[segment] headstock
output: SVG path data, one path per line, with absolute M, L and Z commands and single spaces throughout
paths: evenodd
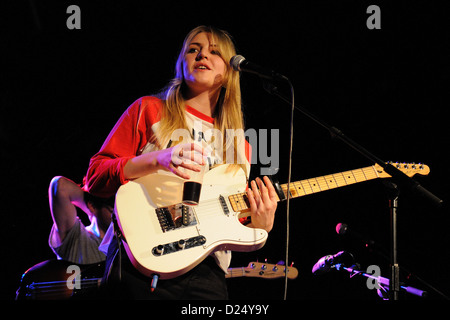
M 427 165 L 419 163 L 420 164 L 412 163 L 388 162 L 388 164 L 390 164 L 398 169 L 408 176 L 411 177 L 417 174 L 422 175 L 428 175 L 430 171 L 430 169 Z M 385 172 L 384 168 L 377 164 L 374 165 L 374 166 L 380 178 L 388 178 L 392 176 Z
M 287 268 L 287 275 L 289 279 L 293 279 L 297 278 L 298 274 L 297 268 L 291 266 L 289 267 L 279 264 L 273 264 L 258 262 L 250 262 L 248 266 L 244 268 L 245 272 L 244 276 L 252 277 L 256 277 L 272 279 L 278 278 L 285 277 L 285 271 Z

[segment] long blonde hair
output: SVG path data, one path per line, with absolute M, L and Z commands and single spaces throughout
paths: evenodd
M 229 61 L 237 53 L 231 36 L 225 31 L 208 26 L 199 26 L 190 31 L 186 37 L 176 63 L 175 70 L 175 76 L 166 87 L 159 95 L 164 103 L 164 108 L 161 120 L 159 134 L 160 141 L 167 141 L 173 131 L 177 129 L 188 129 L 185 118 L 185 100 L 184 95 L 186 87 L 183 71 L 183 63 L 190 44 L 193 38 L 200 33 L 204 32 L 211 35 L 211 41 L 216 45 L 219 52 L 226 65 L 226 71 L 220 95 L 213 115 L 215 119 L 214 127 L 219 130 L 223 135 L 224 150 L 227 149 L 225 145 L 228 139 L 225 136 L 226 129 L 244 129 L 243 116 L 241 105 L 241 97 L 239 73 L 232 70 Z

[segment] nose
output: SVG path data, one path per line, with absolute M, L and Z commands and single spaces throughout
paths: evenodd
M 203 59 L 204 57 L 204 59 L 208 59 L 208 53 L 204 48 L 202 51 L 201 49 L 196 57 L 196 61 L 199 61 Z

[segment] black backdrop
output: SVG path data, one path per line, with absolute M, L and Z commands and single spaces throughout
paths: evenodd
M 158 91 L 173 75 L 174 63 L 186 33 L 199 24 L 212 25 L 227 30 L 234 36 L 239 53 L 255 63 L 270 67 L 287 76 L 295 86 L 296 102 L 338 128 L 384 160 L 425 163 L 432 169 L 428 177 L 416 177 L 421 184 L 443 199 L 448 201 L 450 172 L 444 154 L 450 142 L 447 131 L 449 31 L 445 8 L 433 2 L 396 1 L 396 5 L 382 2 L 350 1 L 289 1 L 224 3 L 155 1 L 142 2 L 68 1 L 41 2 L 32 0 L 11 2 L 2 12 L 2 52 L 8 55 L 2 62 L 1 119 L 0 131 L 2 171 L 2 254 L 1 273 L 8 281 L 1 288 L 1 298 L 12 300 L 23 271 L 42 260 L 54 258 L 46 240 L 52 223 L 48 205 L 47 189 L 52 176 L 63 175 L 81 183 L 90 158 L 98 149 L 121 114 L 135 99 Z M 384 277 L 389 277 L 389 262 L 357 241 L 342 240 L 334 230 L 337 223 L 345 222 L 354 230 L 375 241 L 388 254 L 390 225 L 387 192 L 380 179 L 292 200 L 290 226 L 290 259 L 301 275 L 288 286 L 288 299 L 379 299 L 376 292 L 367 288 L 365 278 L 349 278 L 348 274 L 333 272 L 317 277 L 311 275 L 311 267 L 321 257 L 344 249 L 352 252 L 363 267 L 379 265 Z M 413 273 L 408 280 L 408 272 L 401 272 L 402 281 L 430 292 L 430 300 L 443 298 L 414 277 L 419 277 L 449 296 L 450 279 L 447 273 L 449 236 L 447 230 L 450 220 L 447 206 L 438 211 L 425 200 L 402 190 L 400 199 L 398 240 L 400 265 Z M 292 180 L 298 180 L 368 166 L 373 164 L 296 111 Z M 245 74 L 241 77 L 247 129 L 280 129 L 280 182 L 287 182 L 289 105 L 265 92 L 257 76 Z M 257 260 L 272 263 L 284 259 L 286 219 L 286 204 L 279 204 L 274 228 L 264 249 L 247 254 L 235 253 L 232 267 L 243 266 Z M 241 278 L 229 281 L 230 298 L 235 299 L 283 299 L 283 281 Z M 75 3 L 81 8 L 81 30 L 70 30 L 66 27 L 67 7 Z M 369 16 L 365 11 L 370 4 L 378 4 L 381 10 L 381 30 L 369 30 L 365 24 Z M 258 165 L 254 165 L 253 175 L 258 174 Z

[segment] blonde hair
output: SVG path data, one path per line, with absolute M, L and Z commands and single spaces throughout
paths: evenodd
M 224 134 L 226 129 L 244 129 L 242 108 L 241 107 L 241 97 L 239 73 L 232 70 L 229 61 L 236 53 L 235 47 L 231 36 L 225 31 L 208 26 L 199 26 L 190 31 L 186 37 L 176 63 L 175 72 L 175 76 L 164 90 L 158 95 L 164 101 L 164 109 L 161 121 L 161 125 L 160 129 L 162 141 L 166 140 L 175 129 L 188 129 L 185 118 L 185 105 L 184 93 L 186 89 L 185 80 L 183 74 L 183 63 L 190 44 L 193 38 L 201 32 L 210 33 L 212 42 L 216 45 L 219 52 L 226 65 L 226 71 L 220 95 L 213 115 L 215 119 L 214 127 Z
M 159 142 L 169 141 L 172 132 L 178 129 L 188 129 L 185 117 L 185 101 L 184 94 L 187 89 L 183 73 L 183 65 L 185 56 L 194 37 L 200 33 L 204 32 L 209 34 L 212 42 L 216 45 L 221 57 L 225 63 L 226 69 L 219 98 L 214 113 L 214 128 L 219 130 L 222 135 L 223 149 L 225 154 L 231 144 L 234 146 L 233 154 L 238 155 L 237 144 L 234 143 L 234 137 L 226 137 L 226 129 L 241 129 L 243 133 L 244 125 L 243 114 L 241 104 L 241 95 L 239 73 L 232 70 L 230 63 L 230 59 L 237 53 L 231 36 L 226 31 L 207 26 L 198 26 L 189 32 L 186 37 L 176 63 L 175 70 L 175 76 L 158 96 L 163 101 L 164 105 L 158 136 Z M 224 154 L 223 159 L 227 156 Z

